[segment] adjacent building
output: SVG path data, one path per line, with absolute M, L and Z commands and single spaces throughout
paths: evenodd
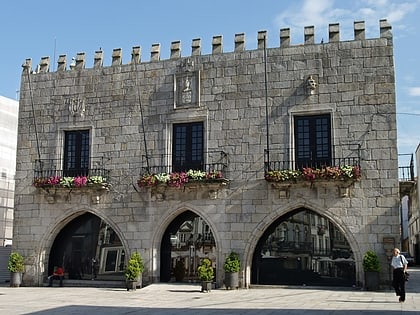
M 54 266 L 64 265 L 66 278 L 79 281 L 122 280 L 127 256 L 136 249 L 143 256 L 146 268 L 142 278 L 145 283 L 165 281 L 197 281 L 196 268 L 204 256 L 210 258 L 216 270 L 216 286 L 223 286 L 223 261 L 232 250 L 241 257 L 240 286 L 248 287 L 254 284 L 363 285 L 362 259 L 366 251 L 375 250 L 382 264 L 381 282 L 389 281 L 388 263 L 393 247 L 400 242 L 399 195 L 394 65 L 391 27 L 386 20 L 380 20 L 378 38 L 365 39 L 365 22 L 354 22 L 354 40 L 340 41 L 340 25 L 329 24 L 329 41 L 316 42 L 314 26 L 304 27 L 304 44 L 292 46 L 289 29 L 280 29 L 280 47 L 266 47 L 267 32 L 258 32 L 256 49 L 245 49 L 245 34 L 235 35 L 233 52 L 223 52 L 223 37 L 213 36 L 211 54 L 202 54 L 200 39 L 193 39 L 190 56 L 181 56 L 181 42 L 172 42 L 169 60 L 160 60 L 160 44 L 152 45 L 149 61 L 141 61 L 141 47 L 133 47 L 130 62 L 122 65 L 122 49 L 113 49 L 111 65 L 103 66 L 103 51 L 95 51 L 93 68 L 85 68 L 86 53 L 79 53 L 68 67 L 66 54 L 59 57 L 57 71 L 50 73 L 50 58 L 45 56 L 34 69 L 30 58 L 24 63 L 21 82 L 15 201 L 14 248 L 25 256 L 26 271 L 24 277 L 25 285 L 42 285 Z M 184 279 L 174 279 L 177 264 L 185 267 Z
M 10 279 L 10 273 L 7 268 L 7 264 L 12 244 L 13 228 L 13 216 L 14 200 L 15 178 L 16 152 L 17 138 L 18 114 L 18 102 L 12 99 L 0 96 L 0 184 L 0 283 Z
M 16 150 L 17 140 L 18 118 L 19 102 L 12 99 L 0 96 L 0 152 L 0 226 L 0 246 L 12 245 L 13 223 L 14 194 L 15 182 Z
M 418 145 L 416 149 L 415 154 L 411 156 L 410 162 L 408 166 L 400 166 L 400 183 L 401 195 L 405 197 L 408 215 L 408 236 L 405 243 L 405 248 L 409 254 L 413 256 L 417 265 L 420 261 L 420 198 L 419 200 L 420 193 L 418 181 L 418 176 L 420 169 L 420 145 Z

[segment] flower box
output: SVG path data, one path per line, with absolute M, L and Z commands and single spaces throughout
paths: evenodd
M 226 184 L 227 180 L 223 176 L 222 172 L 218 171 L 205 172 L 198 170 L 190 170 L 186 172 L 158 173 L 160 174 L 146 174 L 141 176 L 137 182 L 139 187 L 150 187 L 161 186 L 181 188 L 188 186 L 191 188 L 196 185 L 203 185 L 213 183 L 222 183 Z

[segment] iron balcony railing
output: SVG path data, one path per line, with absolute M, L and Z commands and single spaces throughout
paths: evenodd
M 62 177 L 93 176 L 101 176 L 109 180 L 109 171 L 103 167 L 104 163 L 104 159 L 102 158 L 90 159 L 90 166 L 86 167 L 66 168 L 64 166 L 63 160 L 59 159 L 43 159 L 35 161 L 34 174 L 34 179 L 54 177 Z
M 293 148 L 275 149 L 265 150 L 264 159 L 264 166 L 265 172 L 270 171 L 293 170 L 300 170 L 307 167 L 314 168 L 320 168 L 328 166 L 360 166 L 360 149 L 359 145 L 347 145 L 345 146 L 332 146 L 330 153 L 320 157 L 315 157 L 317 154 L 307 150 L 308 153 L 306 157 L 297 157 L 297 151 Z
M 415 177 L 414 170 L 414 159 L 413 154 L 398 154 L 399 158 L 403 157 L 404 156 L 408 156 L 409 158 L 409 160 L 408 165 L 398 167 L 399 173 L 399 181 L 414 181 Z
M 171 154 L 148 155 L 148 156 L 143 155 L 141 171 L 140 175 L 178 172 L 192 170 L 198 170 L 208 172 L 222 172 L 224 175 L 228 166 L 227 161 L 227 154 L 223 151 L 213 151 L 209 152 L 203 152 L 202 156 L 196 158 L 195 161 L 190 161 L 182 158 L 174 159 Z

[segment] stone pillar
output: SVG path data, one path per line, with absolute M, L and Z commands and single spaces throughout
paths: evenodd
M 85 67 L 85 53 L 83 52 L 79 53 L 77 53 L 75 60 L 75 69 L 77 70 L 84 69 Z
M 94 64 L 93 66 L 95 69 L 100 68 L 103 66 L 103 53 L 100 49 L 99 51 L 95 51 L 94 60 Z
M 365 40 L 365 22 L 363 21 L 355 21 L 354 24 L 354 39 L 357 40 Z
M 386 19 L 381 19 L 380 22 L 380 37 L 388 38 L 392 38 L 392 28 L 390 24 L 388 23 Z
M 171 59 L 180 58 L 181 56 L 181 42 L 179 41 L 175 41 L 171 43 L 171 48 L 170 57 Z
M 285 28 L 280 30 L 280 47 L 289 47 L 290 45 L 290 28 Z
M 192 40 L 192 51 L 191 55 L 193 56 L 197 56 L 201 55 L 201 39 L 199 38 L 197 38 Z
M 257 36 L 258 48 L 259 49 L 263 49 L 267 42 L 267 31 L 259 31 Z
M 141 48 L 140 46 L 136 46 L 132 48 L 131 61 L 131 63 L 137 64 L 141 62 Z
M 46 57 L 42 57 L 39 66 L 39 72 L 44 73 L 49 72 L 50 59 L 47 55 Z
M 160 59 L 160 44 L 158 43 L 156 44 L 152 44 L 151 51 L 151 61 L 159 61 Z
M 333 24 L 329 24 L 329 42 L 339 42 L 340 40 L 340 32 L 339 23 L 335 23 Z
M 66 55 L 60 55 L 57 62 L 57 71 L 65 71 L 66 69 Z
M 305 45 L 310 44 L 314 44 L 315 42 L 314 26 L 308 26 L 304 27 L 304 43 Z
M 235 52 L 244 51 L 245 49 L 245 34 L 243 33 L 239 33 L 241 34 L 235 34 Z
M 122 49 L 120 48 L 116 48 L 118 49 L 114 49 L 112 55 L 112 66 L 120 66 L 122 63 Z
M 218 54 L 223 53 L 222 39 L 223 39 L 221 35 L 217 35 L 219 36 L 214 36 L 212 42 L 212 53 L 214 54 Z

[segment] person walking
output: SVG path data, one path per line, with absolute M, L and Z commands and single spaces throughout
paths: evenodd
M 393 252 L 393 256 L 391 261 L 391 265 L 393 268 L 393 277 L 392 286 L 394 287 L 396 295 L 399 296 L 399 301 L 400 303 L 404 302 L 406 297 L 405 286 L 405 280 L 406 282 L 405 274 L 407 270 L 408 262 L 404 256 L 400 254 L 400 250 L 398 248 L 394 248 Z

